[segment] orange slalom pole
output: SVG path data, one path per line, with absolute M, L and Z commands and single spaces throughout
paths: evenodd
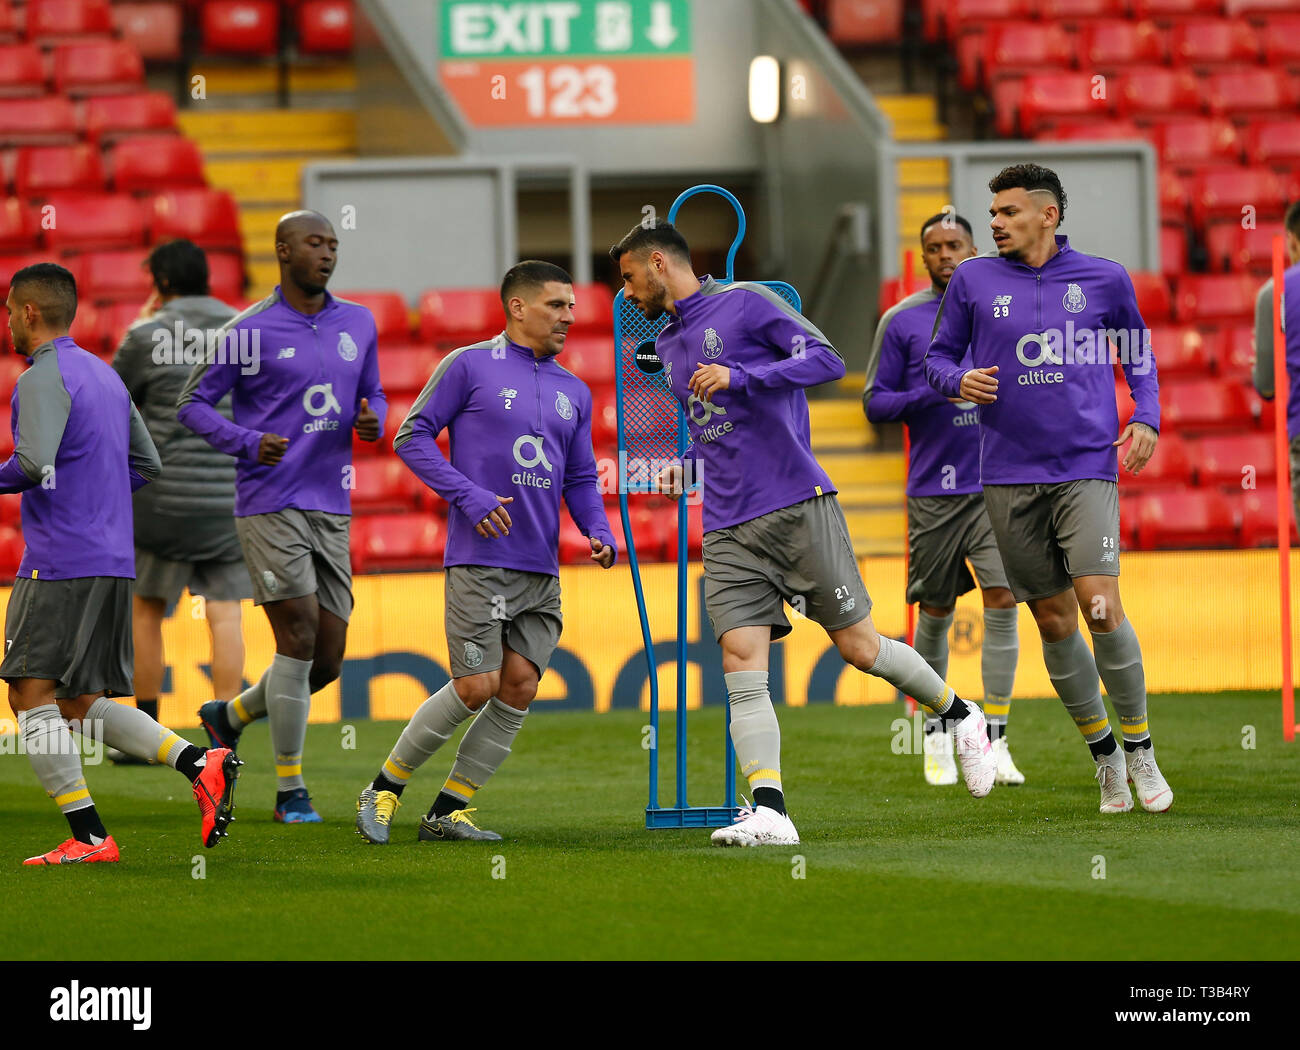
M 914 642 L 916 617 L 916 607 L 906 599 L 906 582 L 910 561 L 910 551 L 907 536 L 906 496 L 903 510 L 905 509 L 904 560 L 906 622 L 906 643 L 911 647 Z M 911 281 L 914 258 L 913 251 L 909 249 L 905 252 L 903 271 L 903 291 L 906 293 Z M 903 449 L 905 468 L 905 478 L 909 477 L 910 463 L 910 431 L 905 423 L 903 429 Z M 905 696 L 905 714 L 910 719 L 915 715 L 918 705 L 913 697 Z
M 1284 274 L 1284 245 L 1282 236 L 1275 236 L 1273 242 L 1273 356 L 1275 411 L 1275 441 L 1278 478 L 1277 499 L 1282 675 L 1281 697 L 1284 741 L 1295 741 L 1296 731 L 1292 642 L 1290 556 L 1291 487 L 1287 430 L 1287 411 L 1289 388 L 1286 347 L 1282 325 Z

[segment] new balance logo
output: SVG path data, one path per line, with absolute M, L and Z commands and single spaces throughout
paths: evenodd
M 1002 306 L 1009 305 L 1012 300 L 1012 296 L 1008 294 L 1006 295 L 999 295 L 994 298 L 993 305 L 998 306 Z
M 287 347 L 280 350 L 278 355 L 278 359 L 290 359 L 294 357 L 296 348 L 292 347 Z

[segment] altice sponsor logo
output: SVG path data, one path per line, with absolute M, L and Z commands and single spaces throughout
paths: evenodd
M 1135 374 L 1144 375 L 1150 372 L 1153 362 L 1149 329 L 1105 329 L 1077 328 L 1068 320 L 1064 329 L 1049 328 L 1039 333 L 1026 333 L 1016 344 L 1016 355 L 1021 364 L 1036 369 L 1043 365 L 1065 366 L 1088 365 L 1102 365 L 1109 368 L 1118 363 L 1131 367 Z M 1038 385 L 1064 382 L 1064 375 L 1059 372 L 1032 372 L 1021 374 L 1016 381 L 1021 385 Z
M 152 361 L 158 365 L 182 365 L 193 366 L 202 362 L 220 365 L 239 364 L 243 375 L 257 374 L 260 367 L 260 330 L 243 328 L 230 330 L 186 328 L 178 319 L 172 328 L 159 328 L 152 333 Z
M 133 1030 L 142 1031 L 151 1028 L 151 988 L 82 986 L 74 979 L 67 987 L 59 986 L 52 989 L 49 1015 L 52 1021 L 86 1022 L 90 1021 L 131 1022 Z

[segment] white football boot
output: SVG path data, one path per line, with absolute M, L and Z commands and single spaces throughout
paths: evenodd
M 1126 755 L 1128 777 L 1135 789 L 1142 806 L 1146 811 L 1156 813 L 1168 811 L 1173 801 L 1173 792 L 1158 768 L 1152 748 L 1139 748 Z
M 998 766 L 998 761 L 988 737 L 985 718 L 979 707 L 968 703 L 971 711 L 956 727 L 954 734 L 956 751 L 967 788 L 973 797 L 982 798 L 988 795 L 993 788 Z
M 942 732 L 936 732 L 925 735 L 923 745 L 924 773 L 927 784 L 938 786 L 956 785 L 958 774 L 954 754 L 953 738 L 951 734 Z
M 997 760 L 997 769 L 995 781 L 997 785 L 1014 786 L 1023 785 L 1025 778 L 1014 762 L 1009 752 L 1008 742 L 1004 736 L 992 742 L 992 748 Z
M 742 807 L 736 820 L 732 825 L 715 830 L 711 836 L 712 844 L 720 846 L 798 845 L 800 841 L 796 830 L 789 817 L 764 806 L 751 807 L 747 805 Z
M 1127 783 L 1127 772 L 1124 754 L 1121 748 L 1117 746 L 1115 751 L 1096 760 L 1097 767 L 1096 778 L 1100 785 L 1100 812 L 1104 814 L 1127 812 L 1133 809 L 1133 799 Z

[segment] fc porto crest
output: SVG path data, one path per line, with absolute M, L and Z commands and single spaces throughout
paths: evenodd
M 711 360 L 717 359 L 722 353 L 724 349 L 724 344 L 722 339 L 714 328 L 707 328 L 705 334 L 703 344 L 703 355 Z
M 1066 311 L 1075 314 L 1081 313 L 1086 308 L 1087 302 L 1086 297 L 1077 283 L 1069 283 L 1061 304 Z
M 466 665 L 472 668 L 477 667 L 483 662 L 483 652 L 473 641 L 466 641 L 464 644 L 464 656 Z
M 344 331 L 340 333 L 338 344 L 338 351 L 340 356 L 344 361 L 351 362 L 357 358 L 358 354 L 358 349 L 355 342 L 348 332 Z
M 573 408 L 569 399 L 565 393 L 562 391 L 557 394 L 555 404 L 555 408 L 559 416 L 566 421 L 571 419 L 573 415 Z

